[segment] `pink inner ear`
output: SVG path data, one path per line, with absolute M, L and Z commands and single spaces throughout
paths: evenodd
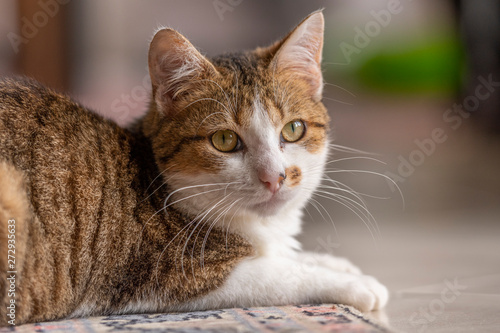
M 276 55 L 275 64 L 279 72 L 284 72 L 289 71 L 292 75 L 297 75 L 310 84 L 312 97 L 321 98 L 323 83 L 321 68 L 322 51 L 323 45 L 324 21 L 321 11 L 311 15 L 300 24 L 295 29 L 286 39 Z
M 179 96 L 190 89 L 198 78 L 209 73 L 215 74 L 216 70 L 207 59 L 200 54 L 189 41 L 176 31 L 171 29 L 165 29 L 158 32 L 151 43 L 149 54 L 149 68 L 155 97 L 158 104 L 170 104 Z

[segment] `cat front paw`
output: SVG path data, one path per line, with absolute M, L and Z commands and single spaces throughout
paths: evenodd
M 350 273 L 356 275 L 361 275 L 362 271 L 358 267 L 353 264 L 347 259 L 345 258 L 328 256 L 323 262 L 325 266 L 331 269 L 342 272 Z
M 319 265 L 338 272 L 344 272 L 353 274 L 358 275 L 362 274 L 361 270 L 356 266 L 349 261 L 348 259 L 340 257 L 336 257 L 329 254 L 305 252 L 303 256 L 312 256 Z
M 346 304 L 351 305 L 363 312 L 367 312 L 377 310 L 383 308 L 387 303 L 389 296 L 387 288 L 376 280 L 374 277 L 366 275 L 362 275 L 358 276 L 354 276 L 355 278 L 348 282 L 345 286 L 344 295 Z
M 370 291 L 375 297 L 375 302 L 372 310 L 376 310 L 384 308 L 388 301 L 389 297 L 389 293 L 387 288 L 383 285 L 375 278 L 371 276 L 366 275 L 362 275 L 361 277 L 366 285 Z

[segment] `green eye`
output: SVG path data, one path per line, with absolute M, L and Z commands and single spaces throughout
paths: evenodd
M 295 142 L 302 138 L 303 135 L 305 130 L 305 126 L 303 122 L 299 120 L 295 120 L 288 123 L 284 126 L 281 133 L 284 140 L 288 142 Z
M 220 151 L 225 152 L 230 152 L 234 150 L 237 146 L 238 142 L 238 137 L 236 133 L 230 130 L 220 130 L 212 135 L 212 143 L 215 148 Z

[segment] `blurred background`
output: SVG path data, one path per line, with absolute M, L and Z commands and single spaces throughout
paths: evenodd
M 342 191 L 330 189 L 338 195 L 318 195 L 307 209 L 302 240 L 306 249 L 328 252 L 348 257 L 367 273 L 376 276 L 391 289 L 392 299 L 384 312 L 372 314 L 397 329 L 406 331 L 479 332 L 498 331 L 500 325 L 500 111 L 500 1 L 394 0 L 277 1 L 251 0 L 126 1 L 122 0 L 86 1 L 52 0 L 28 1 L 3 0 L 0 4 L 0 75 L 25 74 L 70 95 L 83 104 L 123 125 L 145 113 L 149 99 L 150 84 L 146 61 L 149 41 L 157 27 L 168 26 L 177 29 L 207 56 L 266 45 L 282 37 L 312 11 L 324 8 L 326 23 L 323 71 L 326 83 L 324 101 L 331 114 L 334 144 L 357 149 L 368 153 L 347 151 L 338 147 L 332 151 L 328 176 L 362 194 L 373 219 L 353 197 L 341 198 Z M 443 290 L 457 297 L 443 299 Z M 456 290 L 449 286 L 451 282 L 463 287 Z

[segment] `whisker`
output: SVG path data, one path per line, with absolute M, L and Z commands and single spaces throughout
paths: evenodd
M 405 206 L 405 200 L 402 192 L 400 188 L 396 182 L 391 178 L 387 175 L 372 171 L 362 170 L 328 170 L 324 172 L 326 173 L 358 173 L 375 175 L 383 178 L 392 183 L 397 189 L 401 197 L 403 205 L 403 210 Z
M 321 184 L 317 187 L 324 189 L 338 191 L 344 192 L 350 195 L 351 195 L 357 199 L 366 207 L 366 203 L 361 196 L 357 192 L 344 188 L 339 187 L 337 184 L 334 183 L 336 182 L 332 180 L 333 183 L 338 186 L 331 186 L 323 184 Z
M 213 192 L 222 190 L 222 188 L 217 189 L 209 190 L 191 195 L 190 196 L 179 199 L 167 205 L 166 204 L 167 201 L 174 192 L 178 192 L 178 191 L 190 188 L 194 188 L 206 186 L 222 185 L 226 185 L 228 183 L 223 183 L 221 184 L 213 184 L 201 185 L 197 185 L 181 188 L 171 193 L 167 198 L 164 203 L 164 206 L 160 209 L 153 213 L 151 217 L 144 223 L 139 239 L 140 240 L 142 239 L 142 236 L 146 227 L 153 218 L 158 214 L 164 210 L 167 215 L 167 208 L 174 204 L 191 198 L 197 196 L 202 195 Z M 138 244 L 137 251 L 139 250 L 141 242 L 139 241 Z
M 191 222 L 187 224 L 170 240 L 164 248 L 160 254 L 157 260 L 156 268 L 155 273 L 156 271 L 156 281 L 158 286 L 159 286 L 158 275 L 159 261 L 160 263 L 161 258 L 166 250 L 170 245 L 185 229 L 190 227 L 194 222 L 195 221 L 191 221 Z
M 347 66 L 351 63 L 349 62 L 342 63 L 338 62 L 323 62 L 322 65 L 330 65 L 343 66 Z
M 242 205 L 240 205 L 235 211 L 232 215 L 227 226 L 225 237 L 225 241 L 226 251 L 228 251 L 228 236 L 230 228 L 230 226 L 234 218 L 239 211 L 242 207 Z M 247 205 L 248 207 L 248 202 Z M 243 201 L 242 203 L 244 203 Z
M 155 177 L 147 188 L 146 187 L 145 194 L 147 193 L 149 189 L 156 180 L 167 171 L 171 168 L 177 164 L 174 164 L 170 166 L 161 172 Z
M 346 92 L 353 97 L 357 98 L 356 97 L 356 95 L 350 91 L 345 88 L 342 87 L 338 85 L 327 82 L 324 82 L 325 85 L 327 85 L 335 87 L 340 89 L 345 92 Z
M 326 97 L 321 98 L 324 99 L 334 101 L 341 104 L 346 105 L 353 106 L 354 104 L 347 102 L 346 102 L 332 98 Z
M 152 196 L 165 185 L 168 184 L 169 180 L 176 176 L 179 172 L 176 172 L 173 174 L 159 186 L 150 194 L 145 198 L 141 201 L 141 203 L 145 201 L 151 197 Z M 170 167 L 165 170 L 163 171 L 167 171 Z
M 231 111 L 221 102 L 213 98 L 201 98 L 199 99 L 194 101 L 190 103 L 182 109 L 179 111 L 183 111 L 184 110 L 190 106 L 198 102 L 203 101 L 211 101 L 215 102 L 219 104 L 229 113 L 231 113 Z
M 206 220 L 207 220 L 204 224 L 204 225 L 208 222 L 212 220 L 213 216 L 224 210 L 229 204 L 226 204 L 214 211 Z M 199 235 L 203 229 L 204 228 L 200 228 L 193 242 L 193 245 L 191 253 L 191 263 L 193 266 L 193 255 L 195 247 L 196 242 L 199 236 Z M 221 204 L 224 199 L 228 198 L 228 196 L 224 196 L 222 200 L 221 198 Z
M 380 235 L 380 231 L 378 227 L 378 225 L 375 218 L 370 212 L 366 205 L 360 203 L 348 197 L 341 195 L 337 193 L 332 193 L 327 191 L 323 191 L 321 190 L 317 192 L 327 195 L 329 195 L 338 199 L 347 204 L 348 204 L 362 214 L 366 219 L 366 220 L 369 224 L 374 226 L 374 230 Z
M 327 189 L 337 190 L 351 194 L 357 198 L 361 201 L 364 201 L 362 197 L 364 197 L 381 200 L 387 200 L 391 198 L 389 197 L 383 197 L 372 195 L 365 193 L 353 190 L 349 187 L 343 188 L 336 186 L 329 186 L 325 184 L 320 184 L 319 187 Z M 335 181 L 330 178 L 323 178 L 323 180 L 341 184 L 343 183 L 337 182 Z
M 233 113 L 236 113 L 234 107 L 231 102 L 228 95 L 224 89 L 215 81 L 210 79 L 200 79 L 202 80 L 198 80 L 198 82 L 204 82 L 202 81 L 214 83 L 223 93 L 224 94 L 227 101 L 229 105 L 232 109 Z
M 344 191 L 354 196 L 355 197 L 366 206 L 366 204 L 361 194 L 349 186 L 339 181 L 332 179 L 332 178 L 325 174 L 324 178 L 322 179 L 325 179 L 335 185 L 332 189 Z M 323 184 L 322 183 L 323 186 L 328 187 L 330 186 Z
M 207 184 L 193 185 L 180 188 L 174 191 L 168 195 L 164 202 L 164 208 L 168 207 L 166 205 L 171 196 L 180 191 L 196 188 L 210 186 L 225 186 L 229 184 L 227 183 L 213 183 L 211 184 Z M 241 183 L 239 182 L 233 182 L 236 183 Z
M 372 153 L 356 149 L 340 145 L 331 143 L 328 144 L 328 146 L 332 149 L 341 152 L 350 153 L 354 153 L 366 155 L 380 155 L 378 154 Z
M 358 156 L 354 157 L 349 157 L 332 160 L 325 163 L 325 165 L 328 165 L 334 163 L 346 161 L 351 160 L 367 160 L 376 162 L 382 164 L 387 165 L 387 163 L 375 158 L 362 156 Z
M 202 124 L 211 117 L 215 115 L 220 114 L 225 116 L 226 114 L 222 112 L 214 112 L 204 118 L 200 123 L 198 126 L 197 130 L 196 131 L 198 134 L 200 127 L 201 129 Z
M 212 229 L 220 219 L 221 217 L 226 215 L 228 211 L 230 211 L 234 205 L 238 203 L 238 202 L 243 199 L 241 198 L 232 203 L 223 210 L 212 223 L 207 231 L 202 244 L 200 258 L 200 263 L 203 270 L 204 268 L 204 252 L 207 240 L 210 233 Z
M 319 206 L 327 215 L 333 227 L 335 234 L 338 235 L 336 227 L 332 217 L 331 216 L 327 209 L 317 200 L 311 197 L 310 199 L 311 201 L 311 205 L 316 209 L 323 219 L 325 222 L 326 220 L 326 219 L 318 207 Z
M 224 199 L 225 201 L 225 197 L 223 197 L 223 198 L 211 207 L 202 217 L 195 227 L 191 232 L 188 237 L 184 243 L 183 249 L 181 255 L 181 266 L 182 272 L 185 278 L 187 279 L 184 268 L 184 259 L 183 261 L 184 254 L 188 244 L 189 240 L 192 236 L 197 228 L 201 223 L 215 207 L 217 207 Z M 192 270 L 193 278 L 196 282 L 196 279 L 194 275 L 194 268 L 192 264 Z M 193 254 L 191 254 L 191 261 L 192 263 L 192 258 Z
M 233 72 L 236 80 L 236 93 L 234 90 L 234 84 L 232 88 L 233 99 L 233 103 L 235 107 L 235 111 L 237 112 L 238 108 L 238 103 L 239 85 L 239 80 L 237 71 L 233 68 Z
M 377 246 L 377 242 L 372 230 L 369 225 L 365 219 L 367 217 L 362 216 L 354 209 L 349 205 L 344 202 L 341 201 L 327 195 L 322 194 L 315 191 L 314 195 L 327 199 L 329 199 L 338 203 L 342 205 L 348 209 L 358 217 L 365 225 L 369 231 L 372 238 L 375 244 Z M 329 192 L 326 193 L 330 194 Z

